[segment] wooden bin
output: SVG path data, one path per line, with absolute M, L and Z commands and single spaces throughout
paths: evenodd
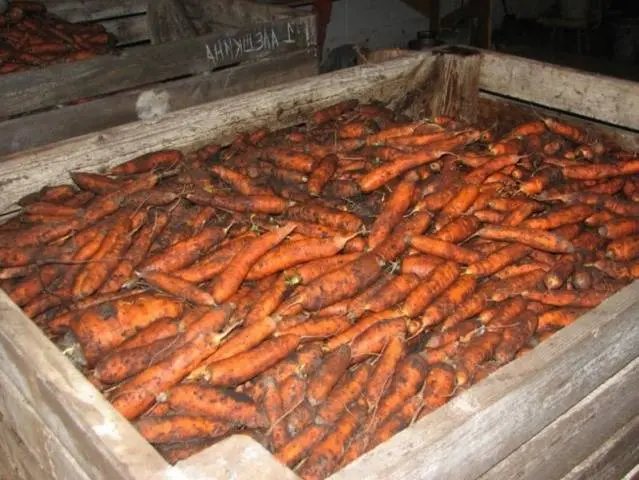
M 0 76 L 0 155 L 19 151 L 138 120 L 154 121 L 165 113 L 244 92 L 314 75 L 318 72 L 314 14 L 281 7 L 242 3 L 240 8 L 235 0 L 218 0 L 208 3 L 216 23 L 198 26 L 207 34 L 192 38 L 155 45 L 149 44 L 146 0 L 113 1 L 109 0 L 43 0 L 49 11 L 71 21 L 98 21 L 119 38 L 118 53 L 84 61 L 56 65 Z M 72 104 L 82 98 L 90 101 Z
M 533 350 L 450 401 L 332 477 L 336 479 L 366 478 L 481 479 L 618 478 L 636 462 L 639 454 L 639 298 L 639 282 L 633 283 Z M 8 478 L 117 480 L 233 478 L 294 479 L 294 473 L 279 464 L 266 450 L 247 436 L 233 436 L 172 467 L 126 422 L 4 293 L 0 293 L 0 469 Z M 389 100 L 424 79 L 433 63 L 432 53 L 414 53 L 388 62 L 365 65 L 171 113 L 154 124 L 132 123 L 0 160 L 1 208 L 9 207 L 12 201 L 45 185 L 68 181 L 68 171 L 81 170 L 93 171 L 160 148 L 195 148 L 211 141 L 228 142 L 239 132 L 263 126 L 274 128 L 292 125 L 311 112 L 348 98 Z M 518 109 L 515 99 L 536 104 L 535 112 L 546 112 L 545 107 L 553 107 L 590 120 L 580 122 L 590 129 L 602 129 L 632 150 L 639 147 L 639 126 L 639 85 L 495 53 L 483 51 L 481 81 L 486 105 L 501 106 L 505 96 L 510 109 Z

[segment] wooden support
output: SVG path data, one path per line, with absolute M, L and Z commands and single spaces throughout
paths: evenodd
M 428 116 L 448 116 L 474 124 L 477 118 L 479 95 L 479 83 L 481 63 L 481 55 L 478 51 L 457 47 L 444 47 L 446 48 L 434 50 L 435 62 L 428 78 L 421 87 L 420 91 L 409 94 L 407 98 L 406 114 L 413 118 Z

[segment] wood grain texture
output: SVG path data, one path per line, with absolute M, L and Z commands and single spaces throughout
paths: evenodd
M 132 47 L 118 55 L 106 55 L 76 63 L 55 65 L 45 69 L 39 69 L 0 77 L 0 118 L 33 111 L 82 98 L 88 98 L 188 75 L 196 74 L 241 62 L 261 59 L 273 55 L 311 47 L 314 43 L 314 23 L 312 15 L 286 20 L 278 20 L 267 26 L 244 27 L 231 37 L 215 34 L 160 45 Z M 246 38 L 254 39 L 250 47 L 245 42 Z M 262 46 L 258 48 L 258 39 L 262 39 Z
M 4 467 L 7 480 L 28 479 L 37 480 L 41 479 L 62 480 L 70 479 L 85 480 L 92 478 L 83 471 L 78 464 L 46 425 L 38 414 L 19 392 L 4 373 L 0 371 L 0 434 L 0 472 Z M 0 479 L 4 479 L 2 472 Z
M 148 4 L 147 17 L 147 22 L 150 39 L 152 44 L 158 44 L 196 37 L 198 33 L 193 24 L 187 15 L 182 1 L 178 0 L 156 0 Z
M 301 50 L 233 67 L 206 75 L 200 75 L 164 83 L 160 86 L 153 88 L 119 93 L 80 104 L 15 118 L 0 124 L 3 140 L 0 144 L 0 155 L 21 151 L 131 122 L 147 117 L 142 106 L 145 98 L 140 95 L 152 95 L 156 98 L 165 98 L 167 106 L 158 111 L 163 114 L 211 101 L 312 76 L 318 73 L 318 63 L 313 51 Z
M 14 385 L 21 395 L 37 412 L 43 423 L 69 452 L 91 479 L 142 479 L 165 469 L 166 463 L 159 455 L 137 432 L 132 425 L 117 413 L 103 397 L 42 333 L 9 299 L 4 292 L 0 291 L 0 360 L 6 380 Z
M 154 124 L 136 122 L 68 140 L 30 151 L 11 155 L 0 159 L 0 212 L 22 196 L 46 185 L 69 181 L 68 172 L 76 170 L 95 171 L 161 148 L 196 148 L 212 141 L 223 142 L 232 140 L 237 133 L 264 126 L 276 128 L 294 124 L 312 112 L 348 98 L 391 100 L 403 89 L 409 88 L 425 76 L 432 61 L 432 56 L 411 56 L 381 65 L 367 65 L 329 75 L 316 77 L 237 96 L 230 101 L 223 100 L 170 113 Z
M 91 20 L 100 20 L 127 15 L 146 13 L 148 0 L 44 0 L 43 3 L 47 6 L 48 10 L 70 21 L 75 22 Z
M 563 477 L 563 480 L 601 480 L 613 479 L 636 480 L 639 469 L 639 436 L 639 417 L 638 415 L 611 436 L 592 454 Z M 633 467 L 635 471 L 632 473 Z
M 135 15 L 121 18 L 110 19 L 100 22 L 105 28 L 109 32 L 116 36 L 118 41 L 117 46 L 122 47 L 142 42 L 149 40 L 149 35 L 145 15 Z
M 360 458 L 335 475 L 334 479 L 364 478 L 369 479 L 403 478 L 438 479 L 444 478 L 473 479 L 490 469 L 580 401 L 636 357 L 639 350 L 639 324 L 636 320 L 639 292 L 638 281 L 605 301 L 596 309 L 584 315 L 575 323 L 559 332 L 525 356 L 511 363 L 420 421 Z
M 534 437 L 481 477 L 481 480 L 500 480 L 506 478 L 529 479 L 548 478 L 561 478 L 600 447 L 612 435 L 639 414 L 639 358 L 637 358 L 592 392 L 581 401 Z M 557 455 L 558 449 L 563 454 Z
M 639 131 L 639 83 L 583 72 L 565 67 L 553 65 L 538 61 L 494 52 L 482 51 L 483 57 L 482 63 L 481 86 L 484 90 L 545 106 Z

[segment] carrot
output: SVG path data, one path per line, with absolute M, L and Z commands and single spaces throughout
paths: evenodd
M 607 222 L 598 229 L 599 235 L 606 238 L 615 240 L 633 234 L 639 233 L 639 219 L 629 218 L 616 218 L 618 219 L 613 219 Z
M 380 425 L 388 419 L 391 415 L 399 410 L 403 403 L 419 392 L 426 377 L 427 369 L 427 365 L 424 359 L 418 354 L 412 354 L 401 360 L 398 364 L 387 391 L 381 398 L 375 409 L 373 416 L 372 424 L 376 426 Z
M 336 315 L 324 317 L 313 318 L 299 325 L 277 331 L 275 336 L 288 335 L 296 335 L 301 337 L 301 341 L 305 341 L 324 338 L 329 338 L 348 329 L 351 325 L 345 314 L 343 315 Z
M 158 444 L 154 446 L 162 456 L 169 464 L 174 465 L 178 462 L 194 455 L 204 450 L 218 441 L 217 438 L 207 439 L 198 439 L 194 441 L 163 444 Z
M 495 273 L 495 277 L 501 280 L 512 278 L 524 274 L 533 272 L 540 269 L 546 272 L 551 271 L 551 265 L 544 263 L 536 261 L 532 261 L 532 262 L 510 265 Z
M 332 105 L 322 110 L 317 111 L 312 115 L 311 120 L 315 125 L 322 125 L 336 119 L 344 113 L 354 109 L 357 107 L 359 102 L 356 100 L 348 100 Z
M 155 211 L 151 221 L 145 225 L 141 227 L 132 240 L 132 242 L 124 257 L 110 274 L 109 277 L 99 290 L 102 293 L 110 293 L 119 290 L 133 275 L 135 268 L 142 262 L 150 247 L 154 239 L 164 228 L 168 221 L 168 216 L 164 211 Z
M 529 303 L 519 295 L 499 303 L 497 307 L 489 314 L 487 309 L 478 316 L 481 323 L 489 326 L 496 331 L 512 323 L 514 319 L 525 311 Z
M 481 222 L 495 224 L 501 224 L 505 219 L 505 214 L 492 210 L 488 209 L 484 209 L 482 210 L 473 211 L 473 215 L 478 218 Z
M 511 165 L 514 165 L 524 157 L 517 154 L 501 154 L 488 161 L 464 176 L 463 180 L 465 184 L 476 186 L 484 183 L 489 176 Z
M 477 284 L 476 278 L 472 276 L 464 276 L 459 278 L 451 285 L 436 299 L 434 303 L 425 310 L 420 320 L 422 329 L 438 324 L 454 311 L 455 307 L 466 300 L 473 292 Z
M 424 211 L 433 212 L 440 210 L 454 198 L 457 192 L 454 188 L 442 190 L 429 194 L 425 195 L 422 199 L 418 201 L 412 211 L 415 212 L 420 212 Z
M 417 329 L 416 323 L 405 317 L 398 317 L 396 318 L 382 321 L 374 324 L 358 335 L 354 338 L 351 344 L 351 359 L 352 363 L 357 363 L 371 355 L 375 355 L 382 351 L 390 338 L 394 336 L 403 336 L 414 333 Z
M 530 272 L 524 273 L 501 280 L 496 279 L 492 281 L 486 282 L 481 287 L 483 292 L 491 301 L 500 302 L 510 297 L 518 295 L 523 290 L 528 290 L 536 288 L 541 284 L 546 274 L 546 270 L 541 268 Z
M 288 225 L 266 233 L 252 241 L 249 246 L 245 249 L 237 253 L 227 267 L 218 276 L 211 288 L 211 293 L 217 302 L 221 303 L 227 299 L 236 292 L 250 270 L 253 264 L 261 257 L 284 240 L 294 229 L 295 225 Z
M 312 424 L 307 427 L 284 446 L 274 452 L 274 456 L 281 462 L 291 467 L 308 454 L 313 446 L 320 442 L 325 437 L 335 429 L 329 425 L 322 425 Z
M 405 219 L 398 224 L 387 238 L 372 251 L 386 262 L 390 262 L 394 261 L 406 251 L 410 245 L 410 240 L 412 236 L 421 234 L 427 229 L 431 221 L 430 214 L 424 213 L 416 213 Z
M 604 210 L 599 212 L 594 213 L 585 219 L 584 222 L 587 226 L 594 227 L 599 227 L 616 219 L 618 219 L 617 215 L 610 212 Z
M 287 210 L 287 216 L 293 220 L 316 223 L 347 232 L 356 232 L 361 229 L 363 223 L 361 219 L 353 214 L 330 208 L 314 203 L 309 203 L 302 205 L 296 205 Z
M 504 328 L 502 335 L 502 339 L 495 349 L 494 356 L 495 360 L 501 363 L 506 363 L 514 359 L 518 351 L 526 345 L 533 336 L 537 328 L 538 322 L 538 318 L 537 314 L 527 309 L 516 319 L 515 323 Z
M 555 290 L 550 292 L 539 292 L 533 291 L 521 293 L 528 299 L 538 301 L 544 304 L 560 307 L 568 306 L 573 307 L 594 308 L 606 299 L 611 293 L 594 290 L 587 291 L 563 290 Z
M 337 168 L 337 158 L 334 154 L 330 154 L 319 160 L 310 175 L 307 185 L 307 190 L 311 195 L 318 196 L 321 194 L 324 187 L 330 180 L 333 176 Z
M 527 136 L 536 135 L 540 135 L 546 132 L 546 125 L 543 121 L 535 120 L 517 126 L 504 136 L 504 141 L 513 138 L 519 138 Z
M 408 296 L 400 307 L 401 312 L 408 317 L 413 317 L 422 314 L 432 301 L 454 283 L 461 273 L 461 271 L 457 264 L 453 262 L 445 262 L 435 268 L 429 279 L 415 288 Z
M 485 238 L 493 240 L 512 242 L 517 242 L 544 251 L 556 253 L 570 253 L 574 251 L 574 246 L 566 239 L 543 230 L 538 230 L 519 228 L 500 226 L 486 226 L 476 233 L 481 238 Z
M 362 393 L 371 372 L 372 367 L 368 363 L 363 363 L 350 372 L 347 372 L 340 382 L 335 386 L 326 399 L 319 407 L 315 419 L 316 424 L 333 424 L 341 415 L 350 403 L 358 399 Z
M 216 164 L 211 167 L 209 171 L 226 183 L 231 186 L 232 189 L 241 194 L 246 196 L 257 195 L 268 195 L 272 194 L 269 188 L 259 186 L 254 183 L 251 178 L 243 174 L 222 165 Z
M 172 168 L 177 166 L 183 162 L 184 157 L 180 151 L 176 150 L 163 150 L 149 153 L 135 158 L 117 166 L 111 169 L 109 173 L 116 175 L 129 175 L 148 172 L 159 169 Z
M 438 240 L 454 243 L 458 243 L 464 240 L 477 231 L 480 226 L 480 221 L 475 217 L 471 215 L 463 215 L 451 221 L 445 225 L 434 234 L 433 237 Z
M 168 357 L 138 374 L 119 386 L 112 394 L 111 401 L 115 409 L 129 419 L 136 418 L 151 406 L 158 395 L 178 383 L 196 366 L 213 352 L 227 333 L 214 335 L 213 332 L 204 330 L 195 335 L 183 346 L 171 353 Z M 216 311 L 217 315 L 225 321 L 233 310 L 227 307 Z M 212 323 L 209 318 L 206 323 Z
M 460 341 L 476 332 L 481 327 L 478 321 L 474 319 L 468 319 L 470 320 L 465 320 L 450 328 L 444 330 L 442 325 L 435 329 L 428 338 L 426 345 L 427 348 L 438 348 L 452 342 Z
M 450 139 L 441 141 L 430 145 L 428 149 L 406 154 L 397 158 L 390 162 L 378 167 L 365 175 L 359 180 L 359 185 L 363 192 L 368 193 L 386 184 L 407 171 L 427 163 L 435 161 L 453 149 L 459 146 L 476 141 L 479 137 L 479 133 L 475 131 L 468 132 L 459 134 Z
M 575 143 L 581 144 L 587 142 L 587 135 L 576 127 L 572 126 L 551 118 L 546 118 L 542 121 L 550 131 L 567 139 Z
M 441 327 L 442 331 L 445 331 L 456 326 L 462 322 L 481 313 L 487 307 L 487 299 L 485 294 L 480 291 L 473 295 L 456 308 L 454 312 L 449 315 L 442 324 Z
M 158 271 L 166 273 L 170 273 L 183 268 L 192 264 L 205 252 L 220 241 L 224 237 L 225 233 L 223 229 L 211 226 L 205 228 L 198 234 L 186 240 L 182 241 L 170 246 L 161 252 L 146 258 L 139 266 L 139 271 L 143 272 Z
M 358 336 L 374 325 L 383 321 L 402 317 L 402 313 L 396 308 L 382 311 L 382 312 L 370 314 L 363 317 L 356 323 L 347 330 L 333 337 L 326 342 L 325 347 L 326 350 L 331 351 L 345 344 L 349 344 Z
M 455 370 L 450 366 L 443 363 L 438 363 L 431 366 L 428 371 L 424 383 L 424 390 L 423 394 L 424 406 L 426 410 L 433 410 L 443 405 L 449 401 L 455 391 L 456 383 Z
M 420 277 L 412 274 L 402 274 L 395 276 L 378 291 L 375 296 L 369 299 L 363 307 L 363 311 L 378 313 L 404 300 L 420 283 Z M 352 318 L 359 316 L 359 312 L 356 307 L 351 304 L 349 307 L 349 316 Z
M 99 194 L 115 191 L 120 187 L 122 182 L 106 175 L 82 172 L 71 172 L 70 175 L 73 181 L 80 189 L 90 191 Z
M 537 217 L 526 221 L 521 224 L 522 228 L 546 230 L 554 229 L 563 225 L 577 223 L 582 221 L 589 217 L 594 212 L 590 205 L 577 204 L 550 213 L 542 217 Z
M 433 255 L 449 260 L 466 265 L 475 263 L 479 261 L 481 257 L 478 253 L 466 248 L 457 246 L 455 244 L 432 238 L 428 236 L 416 236 L 411 238 L 411 245 L 422 253 Z
M 396 367 L 399 362 L 405 355 L 405 341 L 403 337 L 399 336 L 393 336 L 389 338 L 382 352 L 368 381 L 364 390 L 364 394 L 369 410 L 373 410 L 377 405 L 386 388 L 389 381 L 392 377 Z
M 327 355 L 320 366 L 313 375 L 309 378 L 307 390 L 307 398 L 312 406 L 318 405 L 324 401 L 338 381 L 346 371 L 350 363 L 351 357 L 351 351 L 349 345 L 342 345 Z
M 351 408 L 337 419 L 335 423 L 335 430 L 326 436 L 324 440 L 312 448 L 311 453 L 297 471 L 297 473 L 301 478 L 322 480 L 328 476 L 337 469 L 338 464 L 345 452 L 350 440 L 353 436 L 358 426 L 364 421 L 365 413 L 363 409 L 357 407 Z
M 564 255 L 560 259 L 544 277 L 544 285 L 550 290 L 561 288 L 566 282 L 574 270 L 578 258 L 574 255 Z
M 202 416 L 173 415 L 164 417 L 144 417 L 137 421 L 135 425 L 142 436 L 150 442 L 156 444 L 182 442 L 202 438 L 220 437 L 229 432 L 232 428 L 232 424 L 230 423 Z
M 305 397 L 307 386 L 307 381 L 302 372 L 295 372 L 280 382 L 280 386 L 284 411 L 289 412 L 303 401 Z
M 588 188 L 588 192 L 597 194 L 614 195 L 621 191 L 626 181 L 624 178 L 612 178 L 612 179 L 599 183 L 593 186 Z
M 263 403 L 265 414 L 268 420 L 270 427 L 268 431 L 269 441 L 271 448 L 276 449 L 280 448 L 290 441 L 290 436 L 286 428 L 286 424 L 282 419 L 284 412 L 281 395 L 278 389 L 278 385 L 272 377 L 264 377 L 262 381 L 264 392 Z
M 146 369 L 165 358 L 169 354 L 176 348 L 181 346 L 181 339 L 176 336 L 159 339 L 147 344 L 117 350 L 105 357 L 95 366 L 94 375 L 101 382 L 105 384 L 113 384 L 118 383 Z
M 294 266 L 300 264 L 321 258 L 332 257 L 342 250 L 351 237 L 347 236 L 339 236 L 325 239 L 316 239 L 300 240 L 279 245 L 272 250 L 261 257 L 252 265 L 246 277 L 247 280 L 253 280 L 260 279 Z
M 267 159 L 273 162 L 278 167 L 308 173 L 313 172 L 314 158 L 303 153 L 276 147 L 271 147 L 262 152 Z
M 462 386 L 472 379 L 477 371 L 480 364 L 492 356 L 495 350 L 501 341 L 502 337 L 501 333 L 489 331 L 472 339 L 468 344 L 464 346 L 457 358 L 458 369 L 457 374 L 457 380 L 458 386 Z
M 402 260 L 401 271 L 402 275 L 409 275 L 407 274 L 415 275 L 421 279 L 428 279 L 435 269 L 446 261 L 436 256 L 415 254 L 407 256 Z
M 207 292 L 190 283 L 171 275 L 160 272 L 151 272 L 137 273 L 138 276 L 150 285 L 179 298 L 189 301 L 197 305 L 216 306 L 215 299 Z
M 588 309 L 580 308 L 556 308 L 540 315 L 538 319 L 538 331 L 547 331 L 565 327 L 574 322 L 579 317 L 585 313 Z
M 624 261 L 631 260 L 639 256 L 639 238 L 638 234 L 633 236 L 619 238 L 610 242 L 606 248 L 606 255 L 616 261 Z
M 284 199 L 274 195 L 241 195 L 237 194 L 231 195 L 211 195 L 206 192 L 198 191 L 185 195 L 188 200 L 195 204 L 206 206 L 210 206 L 224 210 L 233 212 L 248 213 L 280 214 L 286 211 L 289 203 Z
M 295 293 L 291 298 L 291 303 L 297 303 L 307 310 L 314 311 L 323 307 L 351 297 L 359 291 L 371 284 L 377 277 L 381 271 L 382 263 L 379 258 L 369 253 L 359 257 L 352 262 L 332 272 L 326 274 L 307 285 L 297 289 Z
M 633 175 L 639 173 L 639 160 L 628 160 L 624 162 L 619 162 L 612 164 L 592 164 L 581 166 L 575 166 L 565 167 L 561 170 L 565 178 L 581 180 L 599 180 L 618 176 Z
M 381 211 L 371 227 L 368 239 L 368 246 L 370 250 L 374 249 L 388 237 L 395 226 L 400 222 L 402 217 L 411 205 L 416 188 L 416 178 L 412 175 L 407 175 L 395 188 L 388 199 L 384 204 Z
M 592 264 L 593 267 L 611 277 L 615 279 L 624 280 L 628 281 L 633 279 L 632 271 L 631 267 L 625 264 L 619 263 L 612 260 L 604 259 L 599 259 Z
M 201 415 L 246 426 L 250 428 L 266 427 L 268 421 L 250 397 L 239 392 L 227 391 L 202 385 L 188 384 L 181 384 L 174 387 L 161 396 L 161 400 L 166 402 L 173 411 L 196 416 Z
M 370 440 L 369 448 L 375 447 L 389 439 L 394 435 L 410 425 L 411 423 L 415 421 L 419 413 L 423 407 L 423 395 L 417 394 L 408 399 L 395 414 L 388 418 L 376 428 Z
M 571 279 L 571 283 L 573 287 L 579 290 L 588 290 L 592 288 L 593 278 L 590 270 L 582 266 L 576 266 L 573 274 Z
M 448 219 L 456 218 L 462 215 L 476 200 L 480 193 L 479 188 L 475 185 L 466 185 L 460 189 L 453 199 L 445 205 L 441 211 L 440 215 Z
M 198 262 L 190 266 L 173 272 L 175 276 L 189 282 L 197 283 L 211 279 L 226 268 L 234 257 L 241 251 L 250 245 L 250 243 L 255 237 L 252 233 L 248 235 L 242 235 L 221 246 L 205 256 L 201 257 Z

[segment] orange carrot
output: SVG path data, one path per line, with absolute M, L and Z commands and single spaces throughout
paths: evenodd
M 639 233 L 639 219 L 629 218 L 616 218 L 618 219 L 613 219 L 607 222 L 598 229 L 598 233 L 603 237 L 614 240 L 629 235 Z
M 550 131 L 567 139 L 575 143 L 583 144 L 587 142 L 587 135 L 576 127 L 572 126 L 551 118 L 546 118 L 542 120 L 546 126 Z
M 466 216 L 461 216 L 448 223 L 436 232 L 433 236 L 433 238 L 444 241 L 454 243 L 458 243 L 464 240 L 477 231 L 480 227 L 480 223 L 478 219 L 470 214 Z
M 538 318 L 538 330 L 543 331 L 552 330 L 564 327 L 574 322 L 579 317 L 585 313 L 588 310 L 584 308 L 574 308 L 567 307 L 563 308 L 557 308 L 541 314 Z
M 220 437 L 228 433 L 232 428 L 234 424 L 204 416 L 171 415 L 171 416 L 162 417 L 158 416 L 142 418 L 136 422 L 135 426 L 143 437 L 148 441 L 155 444 L 184 442 L 195 439 L 216 437 Z
M 455 307 L 465 301 L 473 292 L 477 284 L 476 278 L 472 276 L 464 276 L 459 278 L 451 285 L 436 299 L 434 303 L 425 310 L 420 320 L 422 329 L 438 324 L 454 311 Z
M 568 224 L 572 224 L 580 222 L 590 216 L 594 212 L 590 205 L 577 204 L 550 213 L 546 215 L 527 220 L 520 225 L 524 228 L 531 229 L 549 230 Z
M 115 167 L 110 170 L 110 174 L 120 175 L 124 174 L 129 175 L 148 172 L 159 169 L 170 168 L 176 167 L 183 162 L 184 158 L 181 152 L 177 150 L 163 150 L 149 153 L 128 161 Z
M 412 202 L 416 187 L 416 178 L 411 175 L 407 175 L 395 188 L 383 207 L 370 229 L 368 240 L 368 245 L 369 249 L 375 249 L 382 241 L 386 239 L 395 226 L 400 222 L 403 215 L 408 209 Z
M 565 167 L 561 170 L 565 178 L 581 180 L 599 180 L 618 176 L 633 175 L 639 173 L 639 160 L 630 160 L 623 162 L 618 162 L 614 164 L 592 164 L 581 166 L 573 166 Z
M 392 377 L 396 367 L 405 354 L 405 341 L 403 337 L 399 336 L 393 336 L 388 339 L 388 343 L 385 346 L 365 387 L 364 394 L 369 410 L 373 410 L 377 405 L 386 388 L 389 381 Z
M 301 337 L 301 341 L 308 341 L 316 339 L 329 338 L 346 330 L 352 325 L 345 315 L 334 315 L 332 316 L 314 318 L 295 326 L 285 329 L 280 329 L 276 332 L 276 336 L 285 335 L 296 335 Z
M 141 273 L 136 273 L 139 277 L 152 286 L 177 297 L 191 302 L 197 305 L 216 306 L 215 298 L 207 292 L 190 283 L 171 275 L 156 271 L 148 271 Z
M 474 338 L 466 345 L 465 345 L 457 358 L 458 367 L 457 378 L 458 385 L 461 386 L 467 383 L 472 379 L 480 364 L 492 356 L 495 350 L 502 339 L 501 333 L 489 331 Z
M 311 448 L 318 443 L 332 431 L 333 427 L 329 425 L 322 425 L 312 424 L 307 427 L 284 446 L 274 452 L 274 456 L 282 463 L 292 467 L 294 465 L 305 456 L 309 454 Z
M 463 214 L 476 200 L 480 193 L 479 188 L 475 185 L 467 185 L 462 187 L 452 200 L 445 205 L 441 211 L 440 215 L 449 219 L 457 218 Z
M 311 405 L 318 405 L 324 401 L 338 381 L 346 371 L 350 363 L 351 357 L 351 351 L 349 345 L 342 345 L 327 355 L 318 369 L 309 379 L 307 390 L 307 398 Z
M 422 314 L 434 299 L 454 283 L 461 273 L 460 269 L 456 263 L 452 262 L 446 262 L 436 267 L 428 280 L 415 288 L 408 296 L 399 309 L 408 317 L 413 317 Z
M 303 153 L 276 147 L 269 147 L 264 153 L 268 159 L 272 161 L 277 167 L 308 173 L 313 172 L 314 158 Z
M 540 135 L 546 132 L 546 126 L 544 122 L 537 120 L 525 123 L 524 123 L 514 128 L 507 134 L 504 137 L 505 140 L 513 138 L 519 138 L 527 136 L 536 135 Z
M 443 405 L 449 401 L 453 394 L 456 387 L 456 378 L 454 369 L 448 365 L 443 363 L 439 363 L 431 366 L 429 369 L 425 379 L 423 396 L 424 404 L 426 411 L 435 409 Z
M 428 279 L 430 276 L 437 267 L 444 263 L 444 259 L 429 255 L 411 255 L 406 257 L 402 260 L 401 273 L 404 275 L 410 274 L 415 275 L 421 279 Z
M 589 308 L 594 308 L 606 299 L 611 294 L 608 292 L 603 292 L 594 290 L 588 291 L 562 290 L 556 290 L 548 292 L 541 292 L 531 291 L 522 293 L 526 298 L 540 302 L 544 304 L 560 307 L 567 306 Z
M 210 195 L 208 192 L 196 191 L 185 196 L 188 200 L 198 205 L 215 207 L 223 210 L 242 213 L 251 213 L 280 214 L 286 211 L 289 204 L 286 200 L 275 195 L 241 195 L 237 194 L 231 195 Z
M 391 307 L 404 300 L 420 283 L 420 277 L 412 274 L 397 275 L 393 278 L 380 289 L 374 297 L 370 298 L 362 308 L 366 311 L 377 313 Z M 352 318 L 357 317 L 359 312 L 354 305 L 349 305 L 349 315 Z
M 556 253 L 570 253 L 574 251 L 574 246 L 566 239 L 554 234 L 542 230 L 538 230 L 519 228 L 500 226 L 486 226 L 476 233 L 481 238 L 485 238 L 493 240 L 512 242 L 516 242 L 536 248 L 540 250 Z
M 392 336 L 403 336 L 414 333 L 417 329 L 417 324 L 405 317 L 399 317 L 393 319 L 381 321 L 371 326 L 354 338 L 351 344 L 352 362 L 357 363 L 371 355 L 375 355 L 381 352 Z
M 287 216 L 293 220 L 316 223 L 347 232 L 356 232 L 362 227 L 363 223 L 359 217 L 350 213 L 330 208 L 314 203 L 308 203 L 303 205 L 297 205 L 292 207 L 287 210 Z
M 319 196 L 327 183 L 328 183 L 336 171 L 337 165 L 337 157 L 333 154 L 323 157 L 314 167 L 307 184 L 307 189 L 310 194 L 315 196 Z
M 483 164 L 464 176 L 464 184 L 479 185 L 485 182 L 486 179 L 491 175 L 499 171 L 508 166 L 513 165 L 520 161 L 523 157 L 516 154 L 506 154 L 497 156 L 493 159 Z
M 354 370 L 347 372 L 341 381 L 334 388 L 323 403 L 319 406 L 315 421 L 317 424 L 334 424 L 350 403 L 358 399 L 362 393 L 372 369 L 369 364 L 365 363 L 358 366 Z
M 518 317 L 514 323 L 505 327 L 502 333 L 502 339 L 496 348 L 494 354 L 494 359 L 501 363 L 506 363 L 514 359 L 517 353 L 532 337 L 537 328 L 538 322 L 538 318 L 537 314 L 529 310 L 527 310 Z
M 432 238 L 428 236 L 416 236 L 411 238 L 411 245 L 422 253 L 433 255 L 449 260 L 466 265 L 475 263 L 479 261 L 481 257 L 478 253 L 466 248 L 457 246 L 455 244 Z
M 373 250 L 373 253 L 377 255 L 386 262 L 390 262 L 394 261 L 406 251 L 410 245 L 410 238 L 415 235 L 420 235 L 427 229 L 430 224 L 431 218 L 428 213 L 423 212 L 414 214 L 400 222 L 386 239 Z
M 441 326 L 442 331 L 445 331 L 482 312 L 485 308 L 487 304 L 487 299 L 485 294 L 481 291 L 474 294 L 460 305 L 453 313 L 448 316 Z
M 268 433 L 271 447 L 274 449 L 280 448 L 290 441 L 290 436 L 286 428 L 286 424 L 283 420 L 284 411 L 281 397 L 276 381 L 271 377 L 263 377 L 262 382 L 264 393 L 263 402 L 265 414 L 269 422 L 270 426 Z
M 266 233 L 252 241 L 247 248 L 239 252 L 235 255 L 227 267 L 218 276 L 211 288 L 211 292 L 216 301 L 220 303 L 226 300 L 237 291 L 246 276 L 255 262 L 261 257 L 284 240 L 294 229 L 295 225 L 288 225 Z
M 249 196 L 252 195 L 268 195 L 272 194 L 269 188 L 261 187 L 255 184 L 250 177 L 231 169 L 218 164 L 211 166 L 210 170 L 215 176 L 231 186 L 234 190 L 243 195 Z

